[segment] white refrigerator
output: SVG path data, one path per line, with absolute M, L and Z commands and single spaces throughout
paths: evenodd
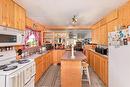
M 130 30 L 130 29 L 124 29 L 126 30 L 121 30 L 114 32 L 109 33 L 108 35 L 109 47 L 108 45 L 109 49 L 109 55 L 108 53 L 109 58 L 108 61 L 109 61 L 108 65 L 109 69 L 108 71 L 109 75 L 108 73 L 109 81 L 109 87 L 130 87 L 130 32 L 129 34 Z

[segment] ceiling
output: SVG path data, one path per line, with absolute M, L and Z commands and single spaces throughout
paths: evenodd
M 77 15 L 78 17 L 78 25 L 84 25 L 88 26 L 93 24 L 99 20 L 104 16 L 110 12 L 112 10 L 118 7 L 123 4 L 129 0 L 17 0 L 18 3 L 24 7 L 27 11 L 27 15 L 34 20 L 35 20 L 46 25 L 64 26 L 72 25 L 71 24 L 71 18 L 74 16 L 72 15 Z

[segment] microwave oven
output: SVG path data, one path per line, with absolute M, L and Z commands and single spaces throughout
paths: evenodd
M 10 35 L 4 34 L 0 34 L 0 43 L 16 43 L 17 41 L 17 35 Z
M 4 27 L 0 26 L 0 46 L 6 46 L 19 45 L 23 45 L 24 43 L 24 31 L 20 31 L 15 29 L 9 28 Z

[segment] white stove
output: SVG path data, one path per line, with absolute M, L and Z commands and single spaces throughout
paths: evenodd
M 34 60 L 25 59 L 18 61 L 16 61 L 16 54 L 15 50 L 11 50 L 11 51 L 0 52 L 0 77 L 0 87 L 34 87 L 34 83 L 35 69 L 35 64 Z

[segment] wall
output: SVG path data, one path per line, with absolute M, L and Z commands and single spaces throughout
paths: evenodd
M 81 33 L 83 37 L 82 39 L 89 38 L 91 38 L 91 30 L 82 30 L 78 29 L 80 30 L 49 30 L 47 31 L 54 32 L 72 32 L 76 35 L 79 33 Z

